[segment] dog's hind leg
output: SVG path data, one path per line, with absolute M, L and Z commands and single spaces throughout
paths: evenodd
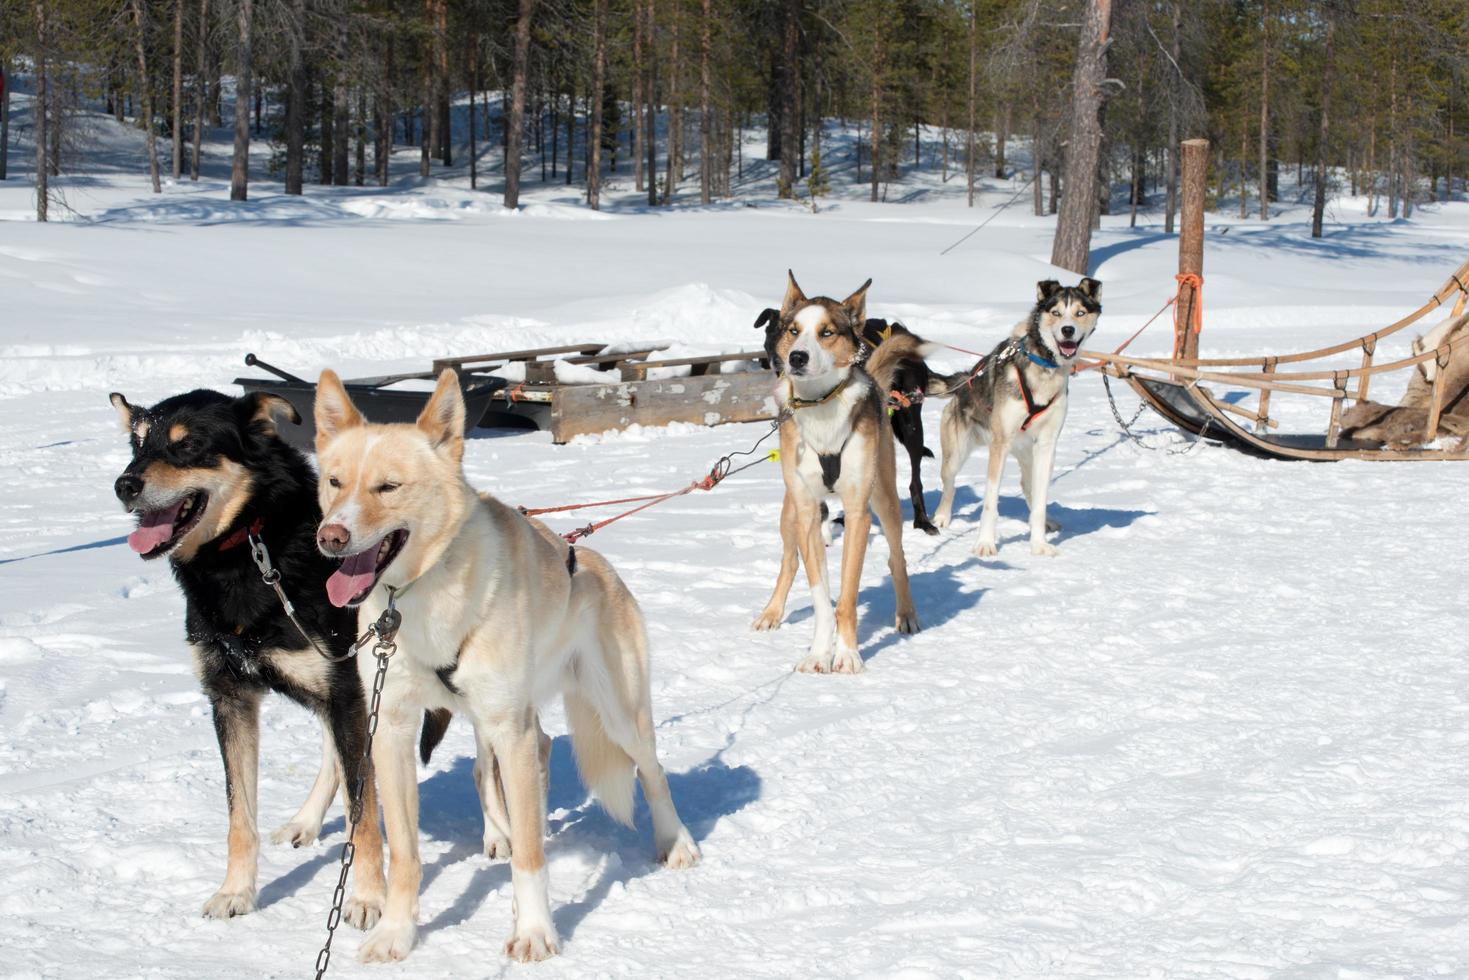
M 916 405 L 901 411 L 913 413 L 912 434 L 903 440 L 909 456 L 911 469 L 909 490 L 914 516 L 914 528 L 936 536 L 938 529 L 929 518 L 924 497 L 921 468 L 924 452 L 921 416 L 917 415 L 920 408 Z
M 339 770 L 335 746 L 328 722 L 322 718 L 322 759 L 320 768 L 308 797 L 294 816 L 271 834 L 271 841 L 276 844 L 288 843 L 297 848 L 311 844 L 319 835 L 325 815 L 337 791 L 339 780 Z
M 1037 504 L 1032 495 L 1033 481 L 1032 473 L 1034 458 L 1033 444 L 1028 442 L 1023 443 L 1017 442 L 1011 449 L 1020 467 L 1022 490 L 1029 512 L 1033 515 Z M 1050 533 L 1059 532 L 1062 528 L 1060 523 L 1046 515 L 1045 520 L 1045 532 Z M 1043 514 L 1046 514 L 1047 506 L 1046 499 L 1044 495 L 1039 504 Z M 1054 443 L 1050 452 L 1054 453 Z
M 940 431 L 942 456 L 941 467 L 942 493 L 939 505 L 933 517 L 933 524 L 939 528 L 947 527 L 951 522 L 956 486 L 956 477 L 974 448 L 974 442 L 968 427 L 961 418 L 956 401 L 950 401 L 945 407 L 941 417 Z
M 912 598 L 902 540 L 903 522 L 893 469 L 889 466 L 880 470 L 873 492 L 872 505 L 889 549 L 888 565 L 894 588 L 896 609 L 895 626 L 900 633 L 916 633 L 921 629 Z
M 1007 455 L 1010 447 L 996 435 L 990 443 L 986 477 L 986 488 L 979 531 L 979 539 L 973 553 L 979 557 L 992 557 L 997 554 L 996 535 L 998 511 L 999 488 Z
M 484 821 L 483 840 L 484 854 L 490 858 L 508 858 L 511 854 L 509 814 L 506 807 L 499 763 L 492 744 L 486 733 L 476 726 L 475 731 L 477 753 L 472 773 L 481 803 Z
M 775 588 L 764 609 L 751 626 L 753 630 L 762 631 L 778 629 L 783 618 L 785 605 L 797 569 L 798 551 L 795 506 L 788 492 L 783 499 L 780 522 L 780 532 L 782 543 L 782 561 Z
M 226 694 L 211 694 L 213 721 L 224 764 L 229 816 L 227 871 L 222 886 L 203 906 L 203 916 L 211 918 L 227 918 L 248 913 L 255 908 L 258 849 L 258 835 L 256 830 L 260 695 L 256 691 L 239 690 Z

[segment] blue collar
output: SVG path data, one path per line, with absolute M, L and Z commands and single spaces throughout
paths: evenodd
M 1058 369 L 1059 365 L 1030 351 L 1023 338 L 1018 344 L 1019 350 L 1033 363 L 1044 368 L 1053 369 Z

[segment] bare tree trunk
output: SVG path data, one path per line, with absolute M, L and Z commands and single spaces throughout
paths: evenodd
M 648 202 L 651 207 L 658 204 L 656 150 L 657 60 L 655 40 L 655 0 L 647 0 L 645 38 L 648 49 L 645 59 L 648 75 L 645 87 L 647 99 L 645 117 L 646 132 L 644 139 L 646 154 L 646 167 Z
M 1247 125 L 1242 123 L 1240 167 L 1240 194 L 1239 217 L 1242 220 L 1248 217 L 1247 196 L 1247 171 L 1249 134 Z
M 0 57 L 0 180 L 8 179 L 8 150 L 10 123 L 10 87 L 12 75 L 7 58 Z M 1450 178 L 1450 192 L 1452 192 L 1452 178 Z
M 448 0 L 433 0 L 433 48 L 434 56 L 433 77 L 434 104 L 432 110 L 436 113 L 435 130 L 438 138 L 433 150 L 439 153 L 442 166 L 451 166 L 453 161 L 452 147 L 451 112 L 448 87 L 449 83 Z
M 1267 222 L 1270 218 L 1268 172 L 1269 144 L 1268 140 L 1270 61 L 1270 7 L 1269 0 L 1262 0 L 1261 96 L 1259 118 L 1259 189 L 1260 219 Z
M 378 81 L 378 89 L 375 100 L 378 123 L 375 159 L 378 185 L 384 187 L 388 186 L 390 178 L 390 160 L 394 144 L 394 112 L 388 80 L 393 77 L 395 66 L 395 45 L 390 37 L 386 46 L 384 75 Z
M 872 74 L 870 98 L 870 158 L 871 169 L 870 200 L 876 203 L 879 199 L 880 165 L 881 157 L 881 110 L 883 46 L 879 40 L 871 69 Z
M 48 22 L 46 0 L 33 0 L 36 23 L 35 78 L 35 92 L 33 98 L 35 165 L 36 211 L 38 223 L 48 221 L 49 201 L 49 162 L 47 158 L 49 142 L 48 138 L 50 90 L 48 82 L 49 52 Z
M 608 11 L 608 0 L 594 0 L 594 39 L 592 92 L 590 109 L 589 160 L 587 170 L 587 198 L 589 207 L 593 210 L 600 210 L 600 180 L 603 127 L 603 112 L 606 59 L 606 42 Z
M 1006 175 L 1006 149 L 1009 135 L 1011 119 L 1011 105 L 1007 98 L 1006 103 L 1000 108 L 996 110 L 996 147 L 994 176 L 998 179 L 1003 179 Z
M 518 208 L 521 174 L 521 154 L 531 22 L 536 0 L 520 0 L 515 35 L 510 116 L 507 122 L 507 145 L 506 149 L 504 207 Z
M 1166 185 L 1165 234 L 1174 233 L 1178 198 L 1178 172 L 1179 134 L 1177 105 L 1178 101 L 1178 90 L 1182 82 L 1181 77 L 1174 86 L 1170 97 L 1167 144 L 1165 157 L 1167 170 Z M 1182 12 L 1181 2 L 1174 1 L 1172 11 L 1172 59 L 1175 72 L 1181 65 L 1181 46 Z
M 333 97 L 333 183 L 338 186 L 347 186 L 349 182 L 350 159 L 350 95 L 344 81 L 344 69 L 338 66 L 336 73 Z
M 200 0 L 200 9 L 197 36 L 197 50 L 195 92 L 195 114 L 191 166 L 191 179 L 197 181 L 199 177 L 202 143 L 207 97 L 207 71 L 209 0 Z
M 319 183 L 328 186 L 332 184 L 335 172 L 334 153 L 336 145 L 335 130 L 334 91 L 324 77 L 320 82 L 319 147 Z
M 172 177 L 176 181 L 181 177 L 183 160 L 183 128 L 182 121 L 183 73 L 182 67 L 183 57 L 184 0 L 175 0 L 172 101 L 171 125 L 172 129 Z
M 476 124 L 476 112 L 475 101 L 479 83 L 479 66 L 480 62 L 479 39 L 476 35 L 470 42 L 472 52 L 468 60 L 470 68 L 468 132 L 469 146 L 469 172 L 471 189 L 477 189 L 478 134 Z
M 970 0 L 969 35 L 969 74 L 967 94 L 966 184 L 967 190 L 967 205 L 972 208 L 975 202 L 975 190 L 977 137 L 976 133 L 977 85 L 977 12 L 980 0 Z
M 1318 140 L 1311 236 L 1320 239 L 1323 234 L 1324 211 L 1326 199 L 1329 127 L 1329 114 L 1331 93 L 1334 82 L 1334 55 L 1335 9 L 1329 3 L 1326 7 L 1326 27 L 1325 54 L 1322 81 L 1321 114 Z
M 710 69 L 711 33 L 711 0 L 702 0 L 701 40 L 700 49 L 700 177 L 701 203 L 707 205 L 712 199 L 713 164 L 711 142 Z
M 250 97 L 252 80 L 253 0 L 236 0 L 237 6 L 238 37 L 233 151 L 231 185 L 231 200 L 244 201 L 248 199 L 248 179 L 250 134 L 249 129 Z
M 144 0 L 131 0 L 135 31 L 134 40 L 139 72 L 139 86 L 141 90 L 140 115 L 147 135 L 145 140 L 151 187 L 155 194 L 161 193 L 161 185 L 151 82 L 147 58 L 147 24 Z
M 353 180 L 355 186 L 363 186 L 365 182 L 367 126 L 367 114 L 365 89 L 359 87 L 357 91 L 354 134 L 355 138 L 355 154 Z
M 784 0 L 785 15 L 782 38 L 781 73 L 780 166 L 778 192 L 781 198 L 794 198 L 799 162 L 800 69 L 799 59 L 801 0 Z
M 1102 134 L 1100 117 L 1104 95 L 1111 10 L 1111 0 L 1090 0 L 1082 30 L 1074 75 L 1070 135 L 1065 157 L 1064 187 L 1051 259 L 1052 264 L 1080 274 L 1087 273 L 1092 225 L 1098 204 L 1098 179 Z
M 293 18 L 288 45 L 287 90 L 285 125 L 286 158 L 284 180 L 284 194 L 299 195 L 303 194 L 305 102 L 307 83 L 302 47 L 306 16 L 306 0 L 293 0 Z
M 641 0 L 633 0 L 633 34 L 632 95 L 631 108 L 633 116 L 633 156 L 635 188 L 639 193 L 645 190 L 644 159 L 644 128 L 642 122 L 643 91 L 645 70 L 644 57 L 644 27 Z
M 567 134 L 567 150 L 565 180 L 567 186 L 571 186 L 574 179 L 576 111 L 576 94 L 574 81 L 568 93 Z
M 668 132 L 666 150 L 666 180 L 662 197 L 664 205 L 672 203 L 682 176 L 682 159 L 683 119 L 682 112 L 683 92 L 681 88 L 682 77 L 680 53 L 680 24 L 679 7 L 675 4 L 670 9 L 669 25 L 670 39 L 670 65 L 667 98 L 669 109 Z

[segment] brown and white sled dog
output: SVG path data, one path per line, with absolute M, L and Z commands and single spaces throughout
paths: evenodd
M 902 515 L 897 490 L 893 431 L 884 408 L 893 373 L 904 358 L 921 358 L 924 341 L 910 333 L 896 334 L 873 350 L 859 338 L 866 319 L 865 297 L 871 279 L 841 303 L 823 296 L 808 300 L 790 273 L 773 350 L 782 370 L 777 399 L 789 416 L 780 427 L 780 457 L 785 487 L 781 518 L 783 559 L 773 594 L 752 628 L 765 631 L 779 627 L 800 554 L 811 586 L 816 629 L 808 655 L 797 665 L 800 671 L 857 673 L 864 670 L 856 642 L 856 606 L 872 511 L 876 514 L 889 548 L 889 566 L 896 598 L 896 629 L 907 634 L 920 629 L 912 601 L 902 543 Z M 831 497 L 840 498 L 845 516 L 839 602 L 833 615 L 822 527 L 822 505 Z
M 383 613 L 392 588 L 402 623 L 383 692 L 379 725 L 372 748 L 389 847 L 388 890 L 382 918 L 360 947 L 362 960 L 383 961 L 405 958 L 414 943 L 420 881 L 414 739 L 425 710 L 451 710 L 472 720 L 479 756 L 476 771 L 486 822 L 486 850 L 499 855 L 508 836 L 514 900 L 514 928 L 504 950 L 515 960 L 541 960 L 559 951 L 549 905 L 543 843 L 545 828 L 545 753 L 535 705 L 558 689 L 562 693 L 579 771 L 612 817 L 631 826 L 635 768 L 652 815 L 657 856 L 673 868 L 696 864 L 700 852 L 676 811 L 655 748 L 645 627 L 638 604 L 607 561 L 593 550 L 570 547 L 549 529 L 468 485 L 461 470 L 465 409 L 456 376 L 446 369 L 416 425 L 368 425 L 332 371 L 322 373 L 315 400 L 322 522 L 317 541 L 324 553 L 344 560 L 327 582 L 328 597 L 339 605 L 360 605 L 368 623 Z M 375 658 L 358 657 L 364 682 L 370 686 Z
M 975 554 L 981 557 L 995 556 L 999 485 L 1007 455 L 1014 455 L 1020 465 L 1022 488 L 1029 510 L 1031 552 L 1038 555 L 1055 555 L 1058 550 L 1044 539 L 1047 531 L 1059 530 L 1059 525 L 1046 519 L 1047 501 L 1057 442 L 1066 417 L 1069 380 L 1082 344 L 1094 330 L 1101 311 L 1101 282 L 1084 277 L 1076 287 L 1065 287 L 1053 280 L 1038 282 L 1038 300 L 1027 319 L 1016 326 L 1009 337 L 968 371 L 933 379 L 928 394 L 953 396 L 941 416 L 942 496 L 933 521 L 941 528 L 951 523 L 957 474 L 976 446 L 989 445 L 985 496 Z

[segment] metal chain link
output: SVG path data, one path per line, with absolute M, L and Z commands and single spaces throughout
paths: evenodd
M 1186 441 L 1183 446 L 1151 446 L 1146 443 L 1130 427 L 1137 423 L 1145 408 L 1145 403 L 1140 402 L 1137 410 L 1130 421 L 1124 421 L 1116 402 L 1110 384 L 1109 374 L 1102 370 L 1101 375 L 1110 409 L 1115 420 L 1125 435 L 1141 448 L 1151 451 L 1164 451 L 1170 455 L 1180 455 L 1190 452 L 1203 441 L 1208 431 L 1211 420 L 1207 419 L 1194 441 Z
M 390 659 L 396 651 L 395 637 L 403 619 L 394 606 L 395 591 L 389 588 L 389 606 L 356 642 L 352 651 L 353 656 L 376 636 L 373 652 L 377 665 L 369 703 L 366 738 L 351 796 L 345 840 L 341 849 L 339 875 L 333 894 L 333 903 L 327 919 L 327 938 L 316 959 L 315 980 L 322 980 L 328 970 L 334 934 L 341 918 L 349 872 L 355 858 L 355 831 L 363 816 L 366 775 L 370 771 L 372 744 L 378 722 L 382 692 Z M 375 812 L 370 818 L 376 820 Z
M 281 572 L 272 565 L 268 551 L 262 539 L 252 531 L 248 536 L 252 558 L 261 574 L 262 581 L 273 589 L 288 619 L 318 654 L 325 659 L 334 663 L 345 661 L 356 655 L 357 648 L 339 657 L 335 657 L 323 649 L 307 631 L 296 616 L 295 609 L 281 586 Z

